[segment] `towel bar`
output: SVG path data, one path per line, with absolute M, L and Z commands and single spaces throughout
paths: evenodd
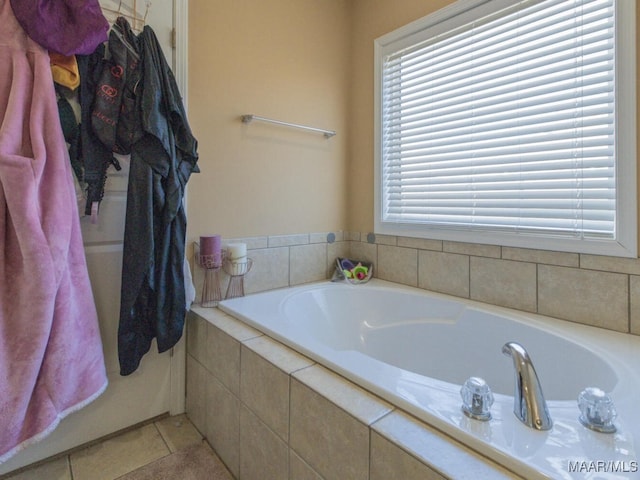
M 330 138 L 335 135 L 337 135 L 335 131 L 323 129 L 297 124 L 280 121 L 259 116 L 251 114 L 246 114 L 241 117 L 243 123 L 249 123 L 254 120 L 286 126 L 302 129 L 315 132 L 322 133 L 326 138 Z

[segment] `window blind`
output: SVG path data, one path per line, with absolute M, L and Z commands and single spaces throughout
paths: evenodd
M 616 198 L 614 0 L 550 0 L 522 2 L 387 55 L 382 60 L 381 85 L 381 221 L 442 226 L 610 239 L 616 236 Z

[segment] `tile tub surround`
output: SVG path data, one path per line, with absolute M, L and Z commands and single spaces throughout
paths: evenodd
M 350 242 L 349 253 L 351 257 L 373 262 L 377 266 L 373 274 L 378 278 L 486 303 L 535 313 L 620 332 L 640 335 L 640 259 L 623 258 L 455 242 L 353 232 L 345 232 L 345 239 Z
M 279 235 L 233 238 L 223 238 L 223 246 L 229 243 L 245 243 L 247 247 L 247 254 L 253 261 L 253 266 L 244 279 L 245 293 L 253 293 L 327 279 L 332 275 L 336 257 L 349 256 L 350 241 L 345 241 L 345 234 L 341 231 L 286 235 Z M 196 302 L 200 301 L 204 276 L 203 271 L 192 258 L 191 265 L 196 292 Z M 228 276 L 221 271 L 220 278 L 222 294 L 224 296 L 228 282 Z
M 456 479 L 493 480 L 520 478 L 384 401 L 311 360 L 217 309 L 194 307 L 188 316 L 187 339 L 187 413 L 194 424 L 208 440 L 235 478 L 242 480 L 263 479 L 345 479 L 381 480 L 386 478 L 421 479 Z
M 252 293 L 331 278 L 336 257 L 348 257 L 375 263 L 374 276 L 381 279 L 496 305 L 554 317 L 625 333 L 640 334 L 640 259 L 634 259 L 497 246 L 374 234 L 365 232 L 336 231 L 304 234 L 266 236 L 224 239 L 224 242 L 242 242 L 247 244 L 248 254 L 255 262 L 245 281 L 245 292 Z M 199 301 L 202 285 L 202 270 L 196 267 L 194 275 Z M 222 285 L 224 295 L 227 280 L 223 276 Z

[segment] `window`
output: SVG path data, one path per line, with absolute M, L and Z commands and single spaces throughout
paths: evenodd
M 447 8 L 376 40 L 376 218 L 376 233 L 623 256 L 637 256 L 636 220 L 635 77 L 635 2 L 610 0 L 553 0 L 505 1 L 460 0 Z

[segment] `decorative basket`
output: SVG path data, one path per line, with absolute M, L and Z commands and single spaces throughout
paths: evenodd
M 345 258 L 336 258 L 336 274 L 339 278 L 343 278 L 348 282 L 352 284 L 362 284 L 368 282 L 373 276 L 373 264 L 369 262 L 358 261 Z

